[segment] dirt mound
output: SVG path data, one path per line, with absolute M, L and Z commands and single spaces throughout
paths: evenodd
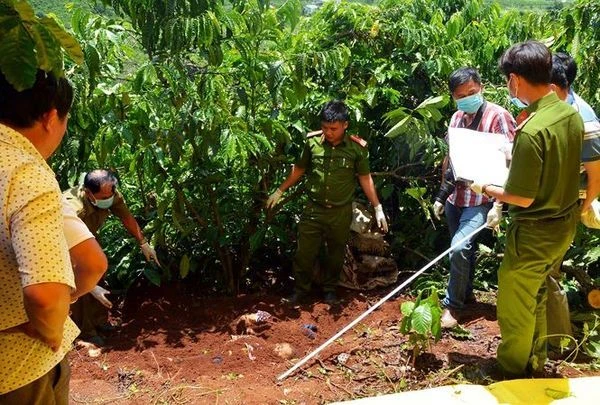
M 320 354 L 317 360 L 309 362 L 304 369 L 279 384 L 275 378 L 329 338 L 383 296 L 387 291 L 367 295 L 347 291 L 340 306 L 334 310 L 322 302 L 297 308 L 280 303 L 280 297 L 249 295 L 232 298 L 206 298 L 187 293 L 179 288 L 168 287 L 133 291 L 113 314 L 120 327 L 106 338 L 107 345 L 98 357 L 90 357 L 84 348 L 71 352 L 72 376 L 71 390 L 73 403 L 159 404 L 166 403 L 216 403 L 253 404 L 320 403 L 401 390 L 454 383 L 458 375 L 478 383 L 479 364 L 493 358 L 499 339 L 494 306 L 483 303 L 476 304 L 460 318 L 469 332 L 466 337 L 447 334 L 425 354 L 418 358 L 413 369 L 404 346 L 406 339 L 398 330 L 400 299 L 388 302 Z M 246 323 L 252 326 L 252 332 L 247 334 Z

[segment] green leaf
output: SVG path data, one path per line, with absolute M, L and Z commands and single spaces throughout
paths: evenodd
M 27 1 L 15 1 L 13 4 L 14 8 L 18 13 L 21 19 L 28 22 L 34 22 L 36 18 L 35 13 L 33 9 Z
M 432 315 L 430 307 L 427 305 L 421 305 L 416 307 L 411 317 L 412 319 L 412 329 L 416 332 L 422 335 L 428 335 L 431 329 L 432 323 Z
M 190 260 L 187 254 L 184 254 L 181 258 L 179 266 L 179 273 L 181 278 L 184 279 L 189 274 L 190 266 Z
M 94 46 L 90 44 L 86 44 L 85 51 L 85 60 L 90 76 L 91 82 L 100 72 L 100 54 Z
M 34 44 L 29 34 L 21 25 L 17 25 L 3 36 L 0 42 L 0 69 L 5 76 L 7 80 L 16 90 L 20 91 L 32 87 L 35 82 L 37 70 L 37 61 L 34 49 Z
M 413 119 L 413 117 L 409 115 L 405 117 L 399 122 L 392 127 L 384 136 L 385 137 L 390 138 L 394 138 L 405 133 L 410 129 L 410 125 Z
M 0 16 L 0 38 L 2 38 L 4 34 L 12 29 L 17 25 L 21 22 L 20 21 L 18 17 L 13 15 L 8 15 L 6 16 Z
M 600 342 L 591 340 L 590 339 L 585 346 L 585 352 L 591 357 L 598 359 L 600 359 Z
M 385 200 L 391 196 L 393 194 L 394 190 L 394 184 L 389 183 L 380 188 L 380 195 L 383 200 Z
M 145 268 L 143 272 L 144 276 L 153 284 L 157 286 L 161 286 L 161 273 L 156 269 L 152 267 L 150 268 Z
M 437 109 L 442 108 L 448 104 L 449 100 L 449 96 L 445 95 L 440 96 L 432 97 L 431 97 L 425 100 L 415 108 L 418 109 L 429 107 L 434 107 Z
M 588 250 L 584 257 L 587 261 L 592 262 L 593 262 L 597 261 L 600 256 L 600 246 L 596 246 L 589 250 Z
M 572 396 L 571 392 L 557 390 L 550 388 L 546 388 L 545 391 L 545 395 L 549 397 L 557 400 L 566 398 Z
M 252 252 L 255 252 L 258 248 L 262 246 L 264 242 L 266 232 L 266 228 L 262 228 L 258 229 L 253 235 L 251 235 L 249 240 L 250 244 L 250 248 Z
M 411 325 L 411 318 L 408 316 L 407 316 L 403 318 L 400 325 L 400 331 L 402 334 L 406 334 L 410 333 Z
M 41 24 L 51 32 L 58 41 L 60 45 L 74 62 L 80 65 L 83 63 L 84 59 L 82 48 L 76 39 L 62 28 L 58 24 L 53 18 L 48 17 L 44 17 L 40 19 Z
M 421 201 L 423 197 L 427 190 L 425 187 L 413 187 L 405 190 L 405 193 L 413 198 L 418 201 Z
M 47 72 L 53 72 L 58 73 L 62 72 L 62 53 L 58 43 L 51 33 L 43 25 L 37 24 L 31 27 L 30 32 L 34 40 L 38 67 Z
M 405 316 L 410 316 L 414 309 L 415 303 L 410 301 L 406 301 L 401 304 L 401 313 Z

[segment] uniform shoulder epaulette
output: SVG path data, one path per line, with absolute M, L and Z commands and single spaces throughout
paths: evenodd
M 306 137 L 309 138 L 311 138 L 317 136 L 322 135 L 323 131 L 321 130 L 318 130 L 314 131 L 307 133 Z
M 519 114 L 519 115 L 516 120 L 518 122 L 518 126 L 516 127 L 516 131 L 518 131 L 522 129 L 526 124 L 529 120 L 535 116 L 536 112 L 531 112 L 533 113 L 526 115 L 524 111 L 523 113 Z
M 356 135 L 350 135 L 350 139 L 361 146 L 362 147 L 366 147 L 367 145 L 367 141 Z

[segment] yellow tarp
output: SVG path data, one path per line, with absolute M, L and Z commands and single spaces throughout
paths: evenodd
M 359 405 L 372 404 L 380 405 L 391 404 L 400 404 L 404 405 L 415 404 L 423 405 L 428 404 L 444 405 L 461 404 L 483 405 L 494 404 L 521 404 L 532 405 L 555 404 L 600 404 L 600 377 L 581 377 L 583 378 L 557 379 L 529 379 L 513 380 L 495 383 L 488 386 L 461 384 L 445 386 L 417 391 L 412 391 L 345 402 L 344 405 L 353 404 Z

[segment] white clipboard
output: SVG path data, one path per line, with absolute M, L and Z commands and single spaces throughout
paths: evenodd
M 490 184 L 503 186 L 508 176 L 509 169 L 507 164 L 506 151 L 512 150 L 512 145 L 504 134 L 482 132 L 461 128 L 448 128 L 449 155 L 456 180 L 481 184 Z

